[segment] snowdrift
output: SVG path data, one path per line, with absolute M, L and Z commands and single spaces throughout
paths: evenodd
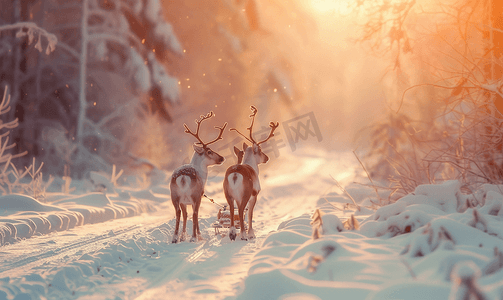
M 47 194 L 46 203 L 42 203 L 29 196 L 17 194 L 0 196 L 0 246 L 36 235 L 46 234 L 55 231 L 63 231 L 82 225 L 103 222 L 110 220 L 134 216 L 142 213 L 155 210 L 149 200 L 128 196 L 126 200 L 120 197 L 103 193 L 90 193 L 83 195 Z
M 322 212 L 322 233 L 319 239 L 312 239 L 313 226 L 311 216 L 307 214 L 284 222 L 263 240 L 262 249 L 254 256 L 244 288 L 238 299 L 293 299 L 297 297 L 309 299 L 425 299 L 464 299 L 468 295 L 481 295 L 487 299 L 503 299 L 503 209 L 503 186 L 485 185 L 479 190 L 471 194 L 463 194 L 459 181 L 448 181 L 443 184 L 418 186 L 414 192 L 389 205 L 382 207 L 369 215 L 350 209 L 341 212 L 339 203 L 348 201 L 343 196 L 329 195 L 318 202 L 318 207 Z M 347 219 L 350 214 L 355 214 L 361 225 L 360 230 L 344 230 L 341 216 Z

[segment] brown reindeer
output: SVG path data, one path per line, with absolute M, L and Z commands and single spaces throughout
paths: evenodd
M 231 226 L 229 232 L 229 236 L 231 240 L 235 240 L 236 236 L 236 229 L 234 225 L 234 202 L 237 202 L 239 218 L 241 240 L 251 239 L 255 237 L 252 225 L 253 211 L 257 198 L 258 194 L 261 190 L 258 175 L 259 174 L 258 165 L 262 163 L 266 163 L 269 159 L 267 155 L 262 152 L 260 145 L 274 136 L 274 131 L 279 125 L 279 123 L 270 122 L 271 131 L 266 139 L 259 142 L 255 141 L 252 133 L 254 121 L 257 111 L 255 107 L 251 106 L 252 113 L 250 116 L 252 119 L 250 127 L 246 128 L 249 130 L 249 138 L 244 135 L 234 128 L 229 129 L 235 131 L 247 139 L 252 144 L 249 148 L 246 143 L 243 143 L 243 152 L 235 147 L 234 151 L 238 158 L 238 164 L 229 167 L 226 172 L 223 185 L 225 196 L 230 208 L 231 219 Z M 246 231 L 243 217 L 245 208 L 248 203 L 248 237 L 246 237 Z M 239 164 L 242 160 L 242 164 Z
M 186 124 L 184 124 L 185 132 L 194 136 L 199 141 L 193 145 L 194 151 L 191 162 L 178 168 L 173 172 L 170 185 L 171 195 L 171 199 L 176 211 L 176 225 L 172 243 L 177 243 L 179 236 L 179 232 L 180 214 L 183 213 L 183 226 L 180 241 L 184 241 L 186 233 L 187 212 L 186 205 L 192 205 L 193 211 L 193 233 L 190 242 L 197 241 L 200 237 L 200 233 L 198 221 L 198 213 L 207 178 L 207 168 L 212 165 L 222 164 L 224 160 L 222 156 L 210 149 L 208 145 L 212 144 L 221 139 L 222 135 L 227 123 L 220 127 L 215 126 L 215 128 L 220 130 L 218 137 L 208 143 L 204 143 L 199 136 L 199 131 L 201 122 L 214 116 L 213 111 L 204 116 L 200 115 L 200 120 L 196 120 L 197 128 L 195 134 L 190 130 Z

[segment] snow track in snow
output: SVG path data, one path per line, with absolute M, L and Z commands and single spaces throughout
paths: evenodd
M 106 298 L 112 294 L 124 299 L 129 299 L 140 296 L 150 300 L 170 291 L 178 296 L 188 296 L 200 293 L 222 292 L 221 297 L 233 295 L 238 284 L 246 275 L 247 265 L 260 244 L 257 240 L 231 242 L 228 237 L 215 234 L 211 224 L 215 221 L 215 217 L 207 217 L 199 219 L 203 240 L 196 243 L 185 242 L 174 244 L 170 242 L 174 229 L 174 221 L 170 207 L 152 214 L 79 227 L 63 232 L 56 232 L 19 241 L 1 248 L 0 257 L 0 277 L 5 284 L 0 284 L 0 300 L 4 291 L 7 298 L 22 294 L 41 296 L 50 299 L 78 299 L 89 297 Z M 186 228 L 191 229 L 192 223 L 190 218 Z M 257 233 L 262 230 L 264 226 L 257 226 Z
M 131 226 L 95 236 L 82 238 L 68 244 L 61 246 L 49 243 L 46 243 L 47 247 L 43 247 L 31 255 L 25 255 L 25 253 L 14 258 L 7 256 L 0 261 L 0 277 L 7 275 L 7 272 L 14 272 L 21 268 L 23 273 L 32 268 L 46 264 L 54 260 L 60 260 L 65 257 L 68 258 L 82 255 L 83 251 L 88 252 L 95 251 L 103 247 L 103 244 L 115 240 L 123 239 L 129 234 L 140 227 L 137 225 L 133 225 Z M 19 245 L 15 245 L 23 248 L 26 246 L 22 243 Z M 39 244 L 38 246 L 43 246 Z

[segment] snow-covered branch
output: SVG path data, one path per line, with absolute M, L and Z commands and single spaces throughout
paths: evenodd
M 41 37 L 44 36 L 48 41 L 48 45 L 45 53 L 48 55 L 55 50 L 56 45 L 58 41 L 57 37 L 53 34 L 48 32 L 44 29 L 39 27 L 33 22 L 19 22 L 14 24 L 0 25 L 0 32 L 8 30 L 20 30 L 16 33 L 16 37 L 21 38 L 27 35 L 29 44 L 31 44 L 38 33 L 38 40 L 35 46 L 36 49 L 42 52 Z

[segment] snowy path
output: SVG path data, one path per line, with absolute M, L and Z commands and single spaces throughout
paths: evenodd
M 307 158 L 300 160 L 293 160 L 282 166 L 281 172 L 260 171 L 265 175 L 262 181 L 263 188 L 254 211 L 254 228 L 257 239 L 250 241 L 238 241 L 232 242 L 227 238 L 214 237 L 213 228 L 205 226 L 207 234 L 206 241 L 188 252 L 183 261 L 167 269 L 140 295 L 139 299 L 160 299 L 168 295 L 177 298 L 183 297 L 189 299 L 197 298 L 197 295 L 207 294 L 213 299 L 233 298 L 242 289 L 240 285 L 247 274 L 254 256 L 259 251 L 264 239 L 271 231 L 275 231 L 282 222 L 294 216 L 312 212 L 321 193 L 334 184 L 329 179 L 321 180 L 319 174 L 333 171 L 334 165 L 327 164 L 326 160 L 317 157 Z M 215 218 L 211 217 L 202 223 L 210 225 Z M 172 262 L 161 260 L 163 266 L 170 266 Z M 170 246 L 183 248 L 190 247 L 184 244 Z M 268 170 L 274 170 L 277 166 L 271 165 Z M 223 203 L 225 199 L 219 198 L 217 202 Z M 223 194 L 216 189 L 215 194 Z M 210 215 L 216 215 L 216 210 Z M 210 183 L 209 190 L 213 189 Z M 181 258 L 175 256 L 174 260 Z
M 77 259 L 85 253 L 91 253 L 103 248 L 104 244 L 114 243 L 116 241 L 125 239 L 146 229 L 140 223 L 135 224 L 140 219 L 144 221 L 142 217 L 134 217 L 128 220 L 120 219 L 105 223 L 106 230 L 103 223 L 87 225 L 86 227 L 78 227 L 68 231 L 62 232 L 56 232 L 46 235 L 38 236 L 25 240 L 21 242 L 9 245 L 3 247 L 0 253 L 0 277 L 8 276 L 21 276 L 29 273 L 34 269 L 40 269 L 41 265 L 48 266 L 57 265 L 62 261 L 71 261 Z M 32 249 L 28 254 L 25 249 Z M 155 220 L 159 223 L 162 220 Z
M 282 157 L 261 170 L 263 188 L 254 212 L 254 227 L 257 238 L 251 241 L 231 241 L 226 237 L 216 236 L 212 227 L 218 208 L 204 199 L 200 214 L 200 224 L 204 240 L 197 243 L 184 242 L 177 244 L 170 244 L 174 226 L 174 209 L 169 201 L 160 204 L 155 212 L 133 217 L 75 227 L 69 230 L 37 236 L 0 248 L 0 279 L 8 282 L 11 289 L 6 294 L 20 295 L 27 292 L 33 295 L 33 291 L 50 299 L 66 298 L 75 299 L 164 299 L 167 294 L 173 297 L 192 299 L 202 295 L 215 299 L 234 298 L 242 289 L 242 283 L 247 274 L 254 256 L 258 252 L 265 237 L 287 219 L 312 212 L 316 206 L 316 199 L 333 184 L 328 175 L 337 167 L 320 157 L 308 156 L 301 160 L 291 157 Z M 208 181 L 206 193 L 220 203 L 224 203 L 220 176 Z M 192 226 L 190 219 L 187 228 Z

